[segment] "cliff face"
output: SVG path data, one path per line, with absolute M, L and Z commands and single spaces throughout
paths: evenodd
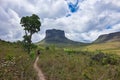
M 46 31 L 46 35 L 45 40 L 48 41 L 64 41 L 66 39 L 64 31 L 60 30 L 52 29 L 53 30 L 48 30 Z
M 99 36 L 98 39 L 97 39 L 92 43 L 96 43 L 109 42 L 120 41 L 120 32 L 114 32 L 116 33 L 112 33 Z
M 45 38 L 39 43 L 44 44 L 44 43 L 47 44 L 79 44 L 81 42 L 76 42 L 69 39 L 65 37 L 65 32 L 61 30 L 51 29 L 52 30 L 48 30 L 47 29 L 46 34 Z

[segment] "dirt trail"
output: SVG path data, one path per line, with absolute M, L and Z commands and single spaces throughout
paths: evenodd
M 43 74 L 41 70 L 38 66 L 37 63 L 38 65 L 39 56 L 38 56 L 35 61 L 34 64 L 34 68 L 36 71 L 38 75 L 38 80 L 46 80 L 44 75 Z

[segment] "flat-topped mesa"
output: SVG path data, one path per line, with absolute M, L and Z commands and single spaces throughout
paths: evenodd
M 39 44 L 66 44 L 64 45 L 69 44 L 83 44 L 80 42 L 76 42 L 69 39 L 65 37 L 65 32 L 62 30 L 50 29 L 52 30 L 46 30 L 46 34 L 45 38 L 41 41 L 40 40 Z
M 64 31 L 60 30 L 53 29 L 51 30 L 46 30 L 46 35 L 45 39 L 50 38 L 57 38 L 55 39 L 60 38 L 66 38 L 65 35 Z

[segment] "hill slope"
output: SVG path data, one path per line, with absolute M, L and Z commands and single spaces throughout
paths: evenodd
M 36 80 L 37 78 L 36 74 L 33 69 L 33 61 L 27 53 L 22 49 L 21 44 L 17 43 L 5 42 L 7 41 L 0 40 L 0 80 L 29 80 L 33 79 L 31 80 Z
M 120 55 L 120 42 L 116 42 L 118 41 L 114 42 L 109 42 L 96 44 L 93 44 L 83 47 L 83 50 L 92 51 L 98 51 L 99 50 L 104 52 L 116 54 Z
M 94 51 L 98 50 L 109 53 L 115 53 L 120 55 L 120 32 L 114 32 L 116 33 L 105 34 L 98 37 L 98 39 L 96 39 L 93 43 L 89 45 L 84 47 L 83 50 Z
M 110 42 L 120 41 L 120 32 L 114 32 L 116 33 L 112 33 L 99 36 L 98 39 L 97 39 L 92 43 L 97 43 Z

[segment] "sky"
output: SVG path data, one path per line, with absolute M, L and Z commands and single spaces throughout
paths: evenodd
M 13 42 L 14 41 L 22 40 L 23 39 L 24 31 L 20 24 L 20 19 L 24 16 L 31 16 L 32 14 L 36 14 L 40 17 L 41 25 L 42 23 L 40 32 L 37 33 L 33 35 L 32 40 L 33 42 L 37 42 L 41 40 L 45 37 L 45 31 L 49 29 L 57 29 L 64 30 L 65 32 L 65 36 L 70 39 L 75 41 L 82 42 L 91 42 L 98 38 L 99 35 L 111 33 L 120 31 L 120 0 L 0 0 L 0 39 Z

